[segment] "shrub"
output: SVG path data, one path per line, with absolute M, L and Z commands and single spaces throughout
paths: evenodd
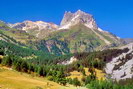
M 118 83 L 114 83 L 111 81 L 102 81 L 94 80 L 96 81 L 91 81 L 88 85 L 87 83 L 87 88 L 90 89 L 133 89 L 133 85 L 129 84 L 131 85 L 128 84 L 126 85 L 122 85 Z
M 80 86 L 81 85 L 80 81 L 76 78 L 75 79 L 74 77 L 73 82 L 72 84 L 76 86 Z
M 74 81 L 70 78 L 68 78 L 66 79 L 69 84 L 72 84 L 73 82 Z
M 13 61 L 11 56 L 5 56 L 2 61 L 2 65 L 7 65 L 5 66 L 11 67 L 12 65 L 12 61 Z
M 48 76 L 47 78 L 48 80 L 53 81 L 55 79 L 51 76 Z

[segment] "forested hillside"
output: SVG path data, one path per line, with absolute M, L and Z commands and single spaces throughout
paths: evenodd
M 87 85 L 88 88 L 93 89 L 93 88 L 95 89 L 93 85 L 94 82 L 98 84 L 97 87 L 106 87 L 104 86 L 107 85 L 106 88 L 111 89 L 116 86 L 120 88 L 118 89 L 123 89 L 122 87 L 121 86 L 121 82 L 116 82 L 119 84 L 114 85 L 110 82 L 99 81 L 97 80 L 96 73 L 95 69 L 99 69 L 103 71 L 104 71 L 104 67 L 106 63 L 111 61 L 112 58 L 118 56 L 123 53 L 125 53 L 130 50 L 128 48 L 122 49 L 115 49 L 102 51 L 87 53 L 77 53 L 68 55 L 60 56 L 56 56 L 49 54 L 44 54 L 43 52 L 35 50 L 30 49 L 23 46 L 19 46 L 11 43 L 7 43 L 3 41 L 0 41 L 1 42 L 0 47 L 1 47 L 0 51 L 0 55 L 4 56 L 1 60 L 0 58 L 0 63 L 4 66 L 10 67 L 11 68 L 20 72 L 23 72 L 35 75 L 36 76 L 47 77 L 48 79 L 48 80 L 56 82 L 63 85 L 70 84 L 77 86 L 83 86 Z M 73 71 L 77 71 L 82 73 L 83 77 L 80 81 L 76 78 L 67 78 L 72 75 L 69 73 Z M 69 59 L 73 56 L 78 59 L 77 60 L 71 64 L 65 65 L 59 63 L 62 62 L 65 60 L 71 60 Z M 125 84 L 125 88 L 124 89 L 127 89 L 127 88 L 131 89 L 132 86 L 128 86 L 128 84 L 132 84 L 131 80 L 126 80 L 130 82 L 128 83 L 124 83 L 127 81 L 122 81 L 122 85 L 123 83 Z M 87 76 L 84 68 L 88 68 L 88 72 L 90 72 L 89 76 L 88 74 Z M 103 82 L 104 85 L 101 85 L 102 82 Z M 99 85 L 98 82 L 101 82 Z M 116 89 L 118 88 L 113 88 Z M 107 79 L 108 81 L 108 78 Z

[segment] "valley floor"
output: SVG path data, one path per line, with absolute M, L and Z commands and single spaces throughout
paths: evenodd
M 15 71 L 6 67 L 1 67 L 0 65 L 0 89 L 87 89 L 83 87 L 75 87 L 71 85 L 62 86 L 54 82 L 50 81 L 45 78 L 38 77 L 34 77 L 28 74 L 23 73 Z

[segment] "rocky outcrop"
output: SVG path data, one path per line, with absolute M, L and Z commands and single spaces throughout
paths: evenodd
M 80 10 L 76 11 L 78 12 L 73 13 L 69 12 L 65 12 L 64 17 L 61 23 L 61 25 L 59 29 L 69 29 L 70 27 L 79 23 L 86 25 L 90 28 L 97 29 L 98 28 L 96 23 L 92 15 L 86 13 Z
M 133 77 L 133 43 L 129 44 L 125 46 L 120 48 L 121 49 L 127 48 L 130 50 L 128 51 L 129 52 L 123 53 L 120 55 L 112 59 L 112 61 L 106 64 L 106 66 L 105 70 L 108 75 L 110 75 L 111 78 L 118 80 L 124 79 L 131 78 Z
M 59 64 L 68 65 L 73 63 L 77 61 L 78 59 L 73 56 L 73 57 L 70 58 L 70 60 L 64 61 L 60 63 L 57 64 Z

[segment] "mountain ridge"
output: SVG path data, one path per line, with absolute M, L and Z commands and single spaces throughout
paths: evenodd
M 83 24 L 89 28 L 94 29 L 96 29 L 102 32 L 102 31 L 104 32 L 108 32 L 106 31 L 105 31 L 98 27 L 98 25 L 97 25 L 95 20 L 92 15 L 87 13 L 80 10 L 79 10 L 73 13 L 69 11 L 68 12 L 66 11 L 60 24 L 61 25 L 58 25 L 56 24 L 43 21 L 31 21 L 27 20 L 19 23 L 12 24 L 8 24 L 9 27 L 23 30 L 28 31 L 30 29 L 33 31 L 34 31 L 34 27 L 36 29 L 40 29 L 35 25 L 39 25 L 36 23 L 40 22 L 38 23 L 44 23 L 40 25 L 42 26 L 41 29 L 43 28 L 43 30 L 55 30 L 68 29 L 72 26 L 73 26 L 80 23 L 81 24 Z M 37 37 L 38 37 L 38 36 L 36 33 Z M 30 26 L 31 28 L 29 28 Z
M 60 25 L 59 26 L 53 23 L 51 23 L 40 21 L 34 21 L 36 22 L 30 21 L 25 21 L 21 23 L 11 24 L 6 24 L 12 29 L 16 29 L 16 31 L 23 31 L 28 34 L 34 37 L 37 40 L 31 41 L 33 42 L 28 41 L 27 43 L 32 43 L 32 47 L 33 47 L 39 50 L 43 50 L 43 51 L 47 50 L 51 53 L 59 55 L 77 52 L 87 52 L 105 49 L 122 45 L 123 43 L 120 38 L 113 34 L 103 30 L 99 28 L 93 16 L 80 10 L 79 10 L 74 13 L 69 12 L 65 12 L 65 13 Z

